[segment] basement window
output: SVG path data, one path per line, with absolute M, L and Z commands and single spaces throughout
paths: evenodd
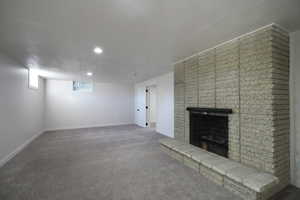
M 29 75 L 28 74 L 29 82 L 28 80 L 29 84 L 29 88 L 32 89 L 38 89 L 39 87 L 39 76 L 37 70 L 33 69 L 29 69 L 28 73 Z
M 93 86 L 92 82 L 80 81 L 73 81 L 73 91 L 88 92 L 92 92 L 93 90 Z

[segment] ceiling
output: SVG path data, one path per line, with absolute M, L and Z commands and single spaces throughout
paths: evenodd
M 271 23 L 277 23 L 292 32 L 300 28 L 300 0 L 190 0 L 186 1 L 180 0 L 0 0 L 0 50 L 25 66 L 32 65 L 40 68 L 44 77 L 56 79 L 84 79 L 87 71 L 93 71 L 94 75 L 92 79 L 98 82 L 138 82 L 172 70 L 172 63 L 200 51 Z M 102 55 L 95 55 L 92 50 L 96 45 L 102 47 L 104 51 Z

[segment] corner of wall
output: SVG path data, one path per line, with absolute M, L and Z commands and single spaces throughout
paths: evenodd
M 297 92 L 297 88 L 296 77 L 295 77 L 297 73 L 296 66 L 300 64 L 296 62 L 299 55 L 297 55 L 297 49 L 300 45 L 299 43 L 300 39 L 300 31 L 298 31 L 290 34 L 290 83 L 289 81 L 290 87 L 289 86 L 290 92 L 290 151 L 291 179 L 291 183 L 296 186 L 300 188 L 300 177 L 298 177 L 298 173 L 296 161 L 297 141 L 297 136 L 296 138 L 297 133 L 296 124 L 297 123 L 296 108 L 297 99 L 296 98 Z

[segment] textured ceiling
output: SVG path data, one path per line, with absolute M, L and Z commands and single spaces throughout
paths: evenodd
M 0 0 L 0 50 L 15 59 L 21 64 L 25 66 L 32 64 L 42 69 L 44 77 L 59 79 L 75 79 L 84 78 L 87 70 L 94 71 L 93 79 L 98 82 L 127 81 L 140 81 L 171 70 L 173 62 L 215 45 L 273 22 L 278 24 L 291 31 L 300 29 L 300 0 L 190 0 L 186 1 L 178 0 Z M 95 45 L 102 46 L 104 53 L 96 56 L 92 51 Z

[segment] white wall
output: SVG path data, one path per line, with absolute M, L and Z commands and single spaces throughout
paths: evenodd
M 138 83 L 135 86 L 135 123 L 140 126 L 145 127 L 146 119 L 146 108 L 145 110 L 146 102 L 146 98 L 145 91 L 147 86 L 156 85 L 157 104 L 156 106 L 157 110 L 156 123 L 156 131 L 160 133 L 170 137 L 174 137 L 174 73 L 172 72 L 157 77 L 144 82 Z
M 110 125 L 133 124 L 134 122 L 133 118 L 134 94 L 134 85 L 119 84 L 99 83 L 94 83 L 94 91 L 90 93 L 88 92 L 72 92 L 72 81 L 46 80 L 46 130 L 67 129 L 86 127 L 106 126 Z
M 4 55 L 0 55 L 0 166 L 12 156 L 18 148 L 29 141 L 34 137 L 43 132 L 44 114 L 44 79 L 39 80 L 40 85 L 38 90 L 33 90 L 28 88 L 28 70 L 21 66 Z
M 291 57 L 290 74 L 290 102 L 291 100 L 290 106 L 291 110 L 290 112 L 291 118 L 290 116 L 291 122 L 291 141 L 290 139 L 291 145 L 291 171 L 292 183 L 298 187 L 300 187 L 300 30 L 289 35 L 291 36 L 290 41 L 291 49 L 290 53 Z

